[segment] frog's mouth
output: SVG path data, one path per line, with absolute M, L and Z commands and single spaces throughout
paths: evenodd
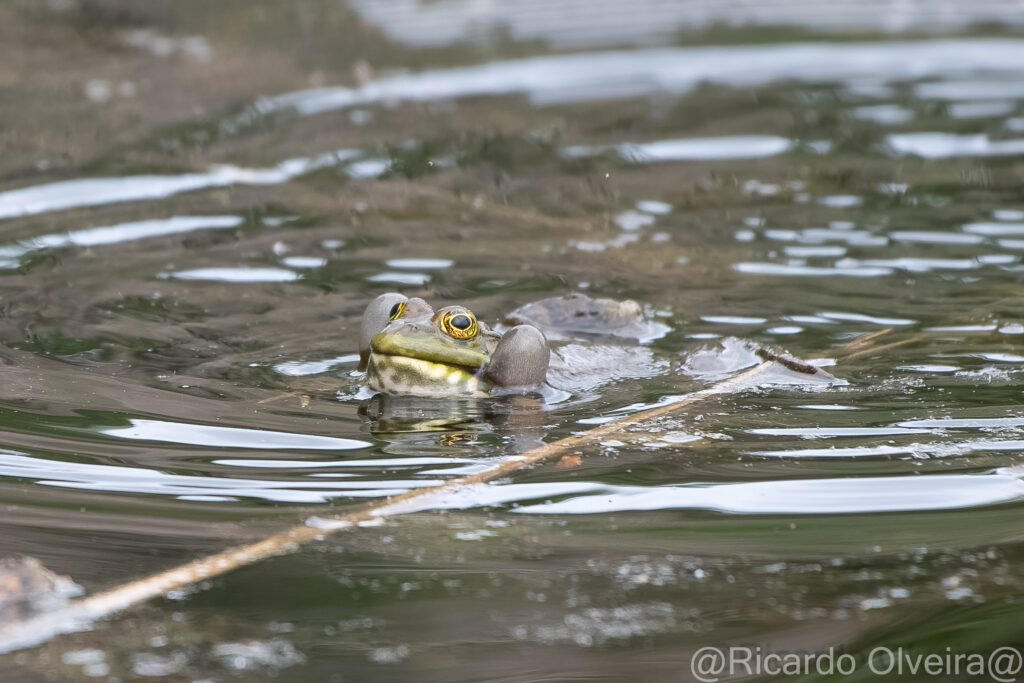
M 441 344 L 434 338 L 403 335 L 390 335 L 378 332 L 371 341 L 371 347 L 374 354 L 421 361 L 428 364 L 425 369 L 431 365 L 457 369 L 472 373 L 485 365 L 488 359 L 486 354 L 475 349 Z
M 429 395 L 445 393 L 445 389 L 461 392 L 474 392 L 481 389 L 482 385 L 472 369 L 463 367 L 402 356 L 379 354 L 373 353 L 368 367 L 369 383 L 393 391 L 400 391 L 404 393 L 422 393 Z
M 379 391 L 412 395 L 432 396 L 457 395 L 486 395 L 487 384 L 476 376 L 486 360 L 486 355 L 476 350 L 444 345 L 432 339 L 410 336 L 377 334 L 371 342 L 372 350 L 367 370 L 367 382 L 370 387 Z

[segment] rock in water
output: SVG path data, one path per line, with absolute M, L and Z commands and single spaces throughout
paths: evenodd
M 69 598 L 80 594 L 83 590 L 70 577 L 59 575 L 45 568 L 38 559 L 30 557 L 0 558 L 0 625 L 30 618 L 36 615 L 62 607 Z

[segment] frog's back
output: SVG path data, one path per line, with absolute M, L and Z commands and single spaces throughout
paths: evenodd
M 564 342 L 553 349 L 547 382 L 556 388 L 572 392 L 587 391 L 607 382 L 625 378 L 649 377 L 665 371 L 665 364 L 656 360 L 650 350 L 639 343 L 663 335 L 669 328 L 662 324 L 648 320 L 637 301 L 594 298 L 575 292 L 563 296 L 551 297 L 519 307 L 505 318 L 505 324 L 529 324 L 541 329 L 548 339 Z
M 547 338 L 556 340 L 583 339 L 611 342 L 642 342 L 663 336 L 668 330 L 667 326 L 647 319 L 640 304 L 632 300 L 619 301 L 610 299 L 592 298 L 577 291 L 563 296 L 548 298 L 521 306 L 506 316 L 504 322 L 509 325 L 524 324 L 532 325 L 543 331 Z

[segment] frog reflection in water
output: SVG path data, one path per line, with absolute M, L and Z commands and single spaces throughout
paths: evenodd
M 378 296 L 367 308 L 362 323 L 360 345 L 361 366 L 367 371 L 366 382 L 370 388 L 381 393 L 420 396 L 487 396 L 501 389 L 527 391 L 538 388 L 545 380 L 550 360 L 550 351 L 544 334 L 533 325 L 516 325 L 502 335 L 490 329 L 469 310 L 459 306 L 448 306 L 435 311 L 423 299 L 406 297 L 396 292 Z
M 638 304 L 591 298 L 578 293 L 543 300 L 517 309 L 505 319 L 512 327 L 502 334 L 487 327 L 470 310 L 460 306 L 448 306 L 435 311 L 424 300 L 390 292 L 377 297 L 367 308 L 362 323 L 360 343 L 361 369 L 366 369 L 366 383 L 371 389 L 384 394 L 435 397 L 480 397 L 501 394 L 536 393 L 554 373 L 564 384 L 577 385 L 580 374 L 595 375 L 617 365 L 618 355 L 607 346 L 594 348 L 589 355 L 575 353 L 571 360 L 551 351 L 545 333 L 551 338 L 632 341 L 661 335 L 667 327 L 646 321 Z

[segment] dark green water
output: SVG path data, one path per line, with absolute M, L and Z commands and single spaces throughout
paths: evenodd
M 713 380 L 692 374 L 691 355 L 737 336 L 822 358 L 859 335 L 889 328 L 874 350 L 828 367 L 847 384 L 831 388 L 763 388 L 725 396 L 584 454 L 579 467 L 541 466 L 426 511 L 346 533 L 144 606 L 32 649 L 0 656 L 0 680 L 337 681 L 692 680 L 692 656 L 703 647 L 761 647 L 766 652 L 849 653 L 865 681 L 873 647 L 984 654 L 1019 645 L 1024 458 L 1022 278 L 1024 246 L 1024 39 L 998 28 L 895 40 L 755 29 L 675 35 L 579 38 L 567 20 L 564 45 L 543 32 L 412 42 L 371 3 L 151 4 L 109 2 L 0 7 L 0 40 L 14 48 L 0 79 L 0 556 L 29 554 L 93 592 L 302 521 L 486 467 L 500 459 Z M 466 304 L 489 323 L 530 300 L 572 291 L 637 300 L 671 332 L 628 354 L 614 378 L 544 407 L 510 411 L 486 405 L 365 404 L 354 371 L 359 315 L 373 295 L 395 289 L 439 303 Z

